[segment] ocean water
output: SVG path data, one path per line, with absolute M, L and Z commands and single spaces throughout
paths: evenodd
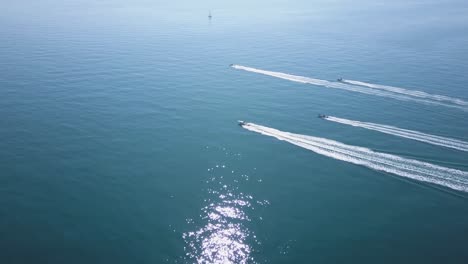
M 1 2 L 0 7 L 0 263 L 405 263 L 468 263 L 468 193 L 443 186 L 376 170 L 319 154 L 285 142 L 249 131 L 237 125 L 239 119 L 288 132 L 333 140 L 346 144 L 468 172 L 468 152 L 320 119 L 318 113 L 345 119 L 381 124 L 468 142 L 468 111 L 463 109 L 361 93 L 296 82 L 232 68 L 231 64 L 331 81 L 342 78 L 421 91 L 468 101 L 468 5 L 463 1 L 307 1 L 214 1 L 165 3 L 160 1 L 34 1 L 19 0 L 14 3 Z M 210 9 L 214 18 L 207 18 Z

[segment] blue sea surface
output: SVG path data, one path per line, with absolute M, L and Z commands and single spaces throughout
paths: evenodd
M 167 3 L 161 1 L 20 0 L 0 3 L 0 263 L 426 263 L 468 263 L 468 194 L 436 185 L 381 172 L 321 155 L 276 139 L 247 131 L 236 124 L 238 119 L 294 133 L 324 138 L 468 172 L 468 153 L 319 119 L 319 113 L 350 119 L 389 125 L 436 135 L 468 141 L 468 112 L 460 109 L 375 96 L 284 80 L 231 68 L 232 63 L 262 69 L 333 81 L 343 78 L 399 87 L 468 100 L 468 4 L 464 1 L 346 1 L 212 1 Z

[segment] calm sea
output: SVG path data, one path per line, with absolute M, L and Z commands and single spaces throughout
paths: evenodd
M 321 120 L 317 114 L 389 125 L 468 142 L 468 112 L 460 109 L 377 96 L 295 82 L 233 69 L 230 63 L 331 81 L 341 78 L 406 88 L 468 101 L 468 4 L 464 1 L 285 1 L 180 1 L 170 4 L 166 1 L 96 1 L 20 0 L 0 3 L 0 263 L 426 263 L 468 263 L 468 194 L 441 186 L 378 171 L 321 155 L 291 144 L 245 130 L 237 125 L 238 119 L 294 133 L 324 138 L 462 171 L 468 171 L 468 153 L 369 130 Z

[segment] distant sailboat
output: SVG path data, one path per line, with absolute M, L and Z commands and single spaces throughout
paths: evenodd
M 212 17 L 211 11 L 209 11 L 209 13 L 208 18 L 211 19 Z

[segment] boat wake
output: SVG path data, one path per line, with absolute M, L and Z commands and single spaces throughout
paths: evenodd
M 286 132 L 252 123 L 245 123 L 242 127 L 248 130 L 276 138 L 325 156 L 363 166 L 379 171 L 390 173 L 415 180 L 432 183 L 460 191 L 468 192 L 468 172 L 444 167 L 425 162 L 404 158 L 394 155 L 376 152 L 367 148 L 343 144 L 339 142 L 323 138 L 297 134 Z
M 359 127 L 384 133 L 405 138 L 414 140 L 430 144 L 458 150 L 468 152 L 468 143 L 460 140 L 443 137 L 434 135 L 426 134 L 421 132 L 404 129 L 392 126 L 385 125 L 373 123 L 350 120 L 331 116 L 327 116 L 322 119 L 338 123 L 352 126 Z
M 405 101 L 411 101 L 426 104 L 437 105 L 461 109 L 467 111 L 468 111 L 468 103 L 460 99 L 452 98 L 444 96 L 434 95 L 422 92 L 408 90 L 401 88 L 387 86 L 371 85 L 375 87 L 368 86 L 372 84 L 346 80 L 335 82 L 324 80 L 301 76 L 294 75 L 278 72 L 263 70 L 234 64 L 230 66 L 236 69 L 270 76 L 295 82 L 309 84 L 331 88 L 339 89 L 366 94 L 371 95 L 385 97 Z
M 369 83 L 359 81 L 349 80 L 344 80 L 341 82 L 348 83 L 354 85 L 362 86 L 382 90 L 389 91 L 394 93 L 406 95 L 414 97 L 420 98 L 437 101 L 464 106 L 468 106 L 468 102 L 461 99 L 455 98 L 450 97 L 442 95 L 431 94 L 421 91 L 405 89 L 405 88 L 396 87 Z

